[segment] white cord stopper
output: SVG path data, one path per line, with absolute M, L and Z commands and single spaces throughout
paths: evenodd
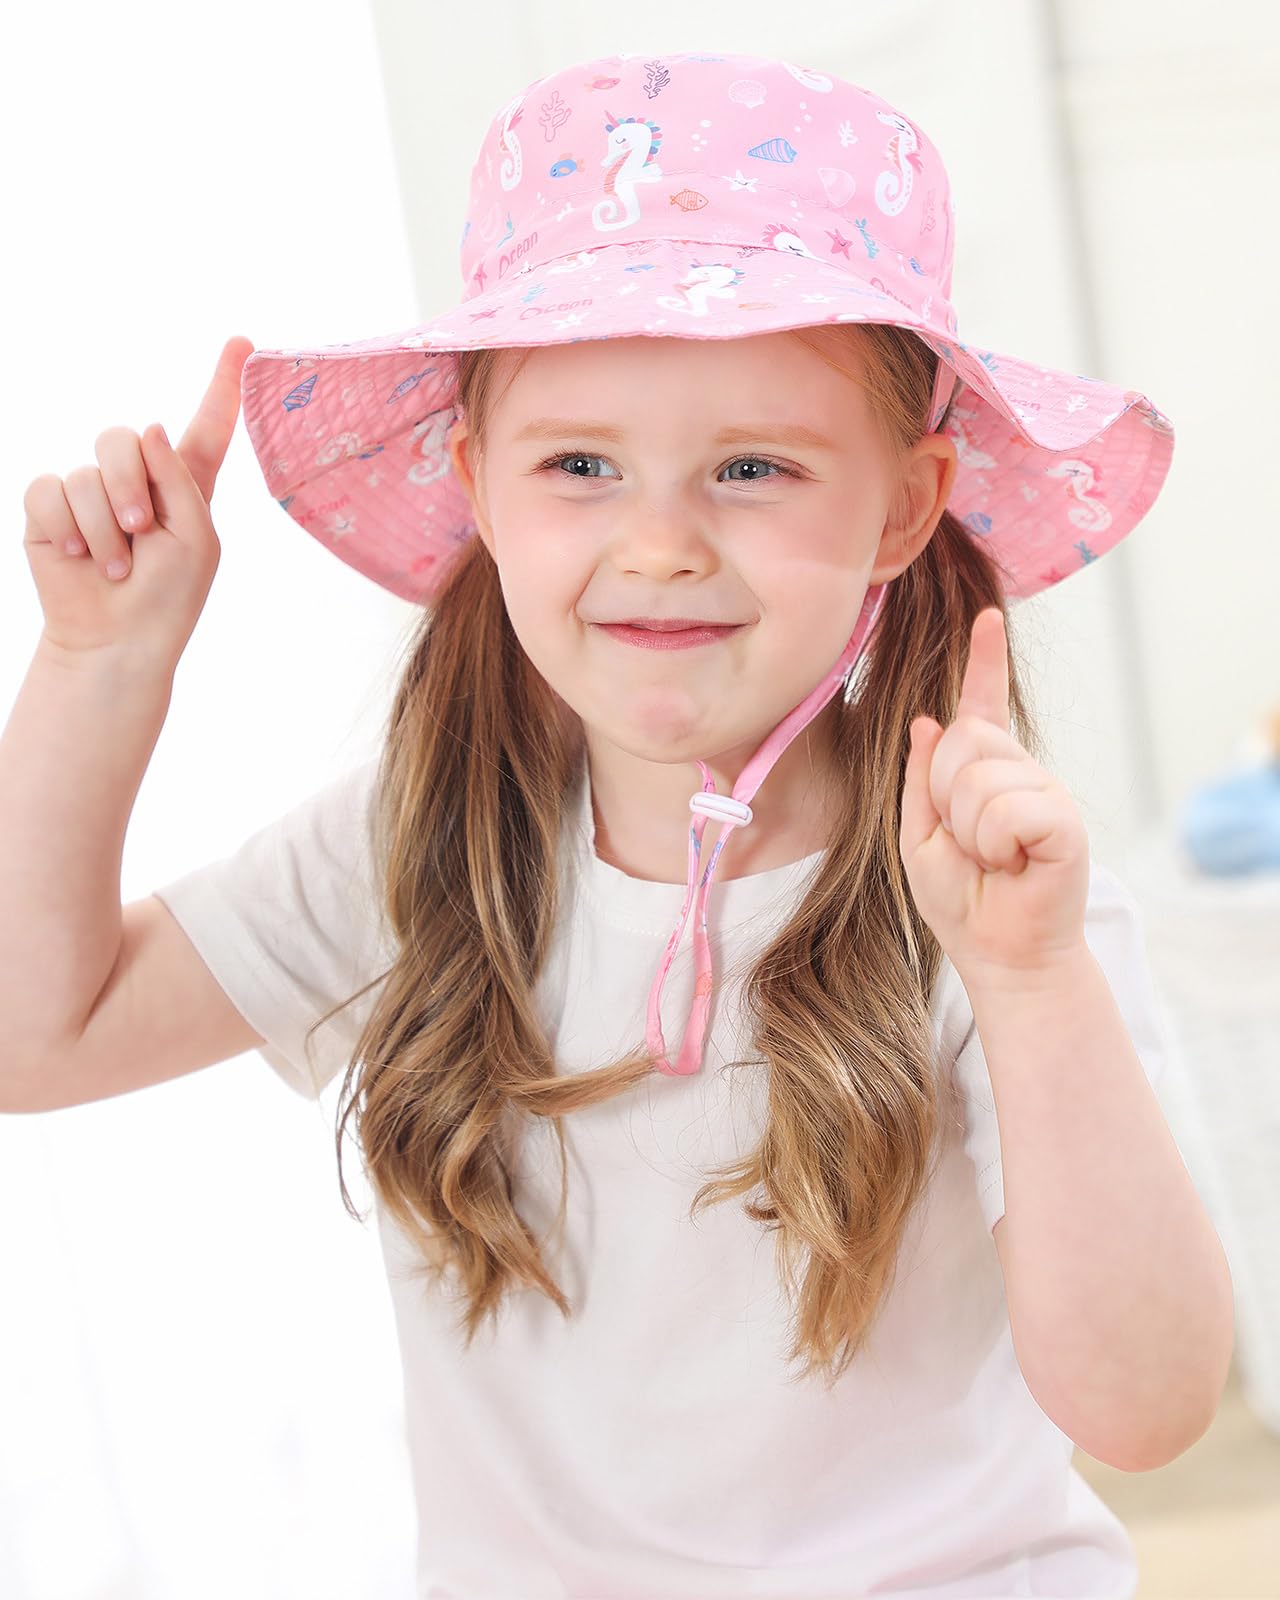
M 716 793 L 699 791 L 692 796 L 689 803 L 691 812 L 700 812 L 710 817 L 732 820 L 741 825 L 749 824 L 754 816 L 750 806 L 729 796 L 720 795 Z

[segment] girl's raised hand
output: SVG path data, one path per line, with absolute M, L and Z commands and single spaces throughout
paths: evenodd
M 107 428 L 94 443 L 99 465 L 75 468 L 64 480 L 50 473 L 31 481 L 23 500 L 27 519 L 24 544 L 45 617 L 42 641 L 77 660 L 105 650 L 141 651 L 166 671 L 176 666 L 202 610 L 221 556 L 208 505 L 240 411 L 240 373 L 253 348 L 251 341 L 237 336 L 225 343 L 211 383 L 176 448 L 169 443 L 160 424 L 150 425 L 141 435 L 124 427 Z M 130 521 L 129 509 L 138 508 L 142 520 Z M 115 576 L 115 563 L 124 563 L 124 575 Z
M 914 718 L 903 789 L 900 852 L 915 903 L 963 981 L 1008 983 L 1045 972 L 1083 947 L 1089 872 L 1089 841 L 1084 823 L 1066 788 L 1044 771 L 1011 735 L 1006 634 L 1001 610 L 988 607 L 974 619 L 970 652 L 955 721 L 945 730 L 930 717 Z

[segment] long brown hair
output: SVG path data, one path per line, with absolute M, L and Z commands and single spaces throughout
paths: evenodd
M 568 1187 L 562 1116 L 629 1090 L 652 1068 L 647 1049 L 579 1074 L 559 1075 L 531 995 L 556 922 L 561 821 L 584 756 L 581 722 L 528 661 L 506 614 L 497 567 L 478 536 L 461 546 L 435 603 L 416 622 L 378 765 L 373 834 L 384 913 L 399 945 L 394 964 L 357 994 L 383 982 L 347 1068 L 336 1135 L 340 1173 L 343 1132 L 353 1110 L 369 1179 L 381 1203 L 422 1253 L 422 1277 L 457 1276 L 467 1346 L 511 1286 L 538 1288 L 569 1318 L 573 1309 L 546 1268 L 539 1242 L 513 1205 L 512 1131 L 528 1116 L 552 1118 L 560 1146 L 562 1225 Z M 840 821 L 800 904 L 746 976 L 743 1005 L 768 1074 L 766 1122 L 760 1144 L 738 1163 L 713 1170 L 689 1210 L 744 1196 L 743 1212 L 775 1233 L 779 1267 L 795 1308 L 789 1357 L 834 1383 L 858 1351 L 893 1281 L 902 1232 L 937 1163 L 942 1099 L 932 1051 L 931 997 L 943 953 L 912 902 L 899 853 L 900 802 L 911 718 L 954 719 L 975 615 L 1005 602 L 1000 568 L 947 509 L 923 549 L 890 586 L 857 680 L 826 706 Z M 793 331 L 817 354 L 866 388 L 876 421 L 896 459 L 923 435 L 937 357 L 909 331 L 881 324 L 839 324 Z M 462 353 L 454 399 L 464 409 L 475 452 L 482 449 L 499 351 Z M 1041 753 L 1010 651 L 1009 684 L 1014 736 L 1034 755 Z M 856 338 L 863 378 L 839 360 Z

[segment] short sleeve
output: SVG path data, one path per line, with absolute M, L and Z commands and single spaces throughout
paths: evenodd
M 1150 1083 L 1158 1091 L 1170 1052 L 1170 1023 L 1149 969 L 1141 912 L 1131 893 L 1113 873 L 1092 858 L 1084 929 L 1086 942 L 1106 976 Z M 989 1231 L 1005 1213 L 1001 1152 L 994 1097 L 984 1051 L 965 996 L 968 1026 L 954 1064 L 954 1077 L 964 1114 L 964 1148 L 974 1167 L 978 1198 Z
M 393 956 L 386 936 L 372 853 L 372 804 L 379 761 L 375 758 L 347 772 L 245 839 L 231 855 L 198 867 L 153 891 L 179 923 L 229 999 L 265 1041 L 258 1052 L 297 1093 L 314 1100 L 346 1066 L 381 986 L 376 986 L 316 1030 L 310 1045 L 314 1068 L 308 1060 L 305 1039 L 308 1028 L 331 1007 L 385 972 Z

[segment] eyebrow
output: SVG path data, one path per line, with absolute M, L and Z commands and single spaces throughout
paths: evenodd
M 770 440 L 789 445 L 834 451 L 838 448 L 831 440 L 802 424 L 761 423 L 726 427 L 717 434 L 713 442 L 725 444 L 750 443 L 761 440 Z M 605 423 L 553 417 L 536 419 L 515 436 L 515 442 L 531 439 L 554 439 L 569 435 L 602 439 L 616 443 L 625 440 L 624 430 Z

